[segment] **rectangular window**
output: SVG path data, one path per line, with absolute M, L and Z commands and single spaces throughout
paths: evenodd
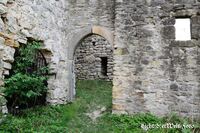
M 191 25 L 190 18 L 177 18 L 175 24 L 175 30 L 176 40 L 179 41 L 186 41 L 191 40 Z
M 108 61 L 107 57 L 101 57 L 101 73 L 103 76 L 107 76 L 107 67 Z

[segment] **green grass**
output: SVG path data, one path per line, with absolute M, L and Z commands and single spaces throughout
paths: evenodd
M 65 105 L 53 106 L 37 107 L 29 109 L 24 111 L 22 115 L 16 116 L 9 115 L 6 119 L 0 126 L 0 132 L 3 133 L 141 133 L 146 132 L 141 128 L 141 124 L 146 124 L 150 123 L 153 124 L 157 124 L 174 123 L 187 124 L 192 123 L 186 119 L 180 118 L 176 115 L 172 115 L 168 117 L 163 118 L 159 118 L 153 115 L 149 114 L 139 114 L 130 116 L 124 115 L 119 116 L 111 114 L 111 107 L 112 85 L 110 82 L 100 81 L 77 81 L 77 94 L 76 99 L 73 103 Z M 190 133 L 190 130 L 186 129 L 152 129 L 147 131 L 149 133 Z M 92 121 L 86 114 L 97 110 L 102 107 L 106 107 L 106 110 L 103 114 L 103 116 L 99 117 L 96 121 Z

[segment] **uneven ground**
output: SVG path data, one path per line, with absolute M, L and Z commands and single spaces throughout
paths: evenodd
M 0 132 L 3 133 L 140 133 L 147 132 L 141 128 L 141 124 L 159 124 L 174 123 L 182 125 L 195 124 L 195 126 L 199 126 L 197 123 L 193 123 L 189 120 L 183 119 L 173 115 L 165 118 L 159 118 L 154 116 L 150 114 L 140 114 L 132 116 L 127 116 L 125 115 L 121 116 L 111 115 L 111 97 L 112 93 L 111 91 L 112 85 L 110 82 L 100 81 L 77 81 L 77 95 L 76 99 L 73 103 L 66 105 L 54 106 L 38 107 L 26 110 L 19 116 L 13 116 L 9 115 L 5 121 L 0 125 Z M 149 133 L 189 133 L 193 130 L 185 129 L 158 129 L 148 130 Z

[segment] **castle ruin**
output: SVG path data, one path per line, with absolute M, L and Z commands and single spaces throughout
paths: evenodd
M 3 85 L 3 80 L 5 75 L 9 75 L 9 70 L 12 69 L 12 63 L 14 59 L 15 48 L 22 44 L 26 44 L 28 39 L 39 40 L 43 42 L 42 51 L 50 66 L 51 77 L 48 81 L 48 88 L 47 102 L 50 104 L 64 104 L 74 100 L 75 92 L 75 73 L 83 78 L 91 78 L 106 76 L 106 79 L 112 80 L 113 84 L 112 97 L 112 107 L 113 113 L 122 114 L 132 114 L 140 112 L 150 112 L 154 114 L 162 116 L 174 112 L 183 116 L 194 117 L 200 117 L 200 25 L 200 0 L 0 0 L 0 77 L 0 85 Z M 111 56 L 103 55 L 98 55 L 98 59 L 111 64 L 110 69 L 101 67 L 101 61 L 97 66 L 96 75 L 78 73 L 76 52 L 81 47 L 81 41 L 90 35 L 95 36 L 100 36 L 109 44 L 108 48 L 112 54 Z M 183 40 L 176 39 L 176 29 L 175 25 L 178 19 L 189 19 L 190 24 L 189 26 L 191 33 L 189 39 Z M 0 110 L 6 113 L 6 100 L 0 95 Z M 89 57 L 85 58 L 90 62 L 97 59 L 97 57 Z M 108 57 L 113 57 L 110 61 Z

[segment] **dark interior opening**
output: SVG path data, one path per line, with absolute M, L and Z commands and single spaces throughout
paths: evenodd
M 14 115 L 17 115 L 21 113 L 23 109 L 25 109 L 33 107 L 39 105 L 46 105 L 46 98 L 47 92 L 43 92 L 40 96 L 38 96 L 31 100 L 27 100 L 27 103 L 21 103 L 19 104 L 16 99 L 17 95 L 13 95 L 10 97 L 6 97 L 7 103 L 8 112 Z M 47 76 L 48 74 L 48 69 L 41 69 L 48 66 L 48 64 L 43 54 L 40 50 L 36 50 L 34 58 L 34 63 L 32 63 L 32 65 L 27 66 L 29 67 L 24 68 L 21 73 L 28 75 L 30 74 L 30 75 L 34 73 L 35 77 L 37 74 L 38 78 L 40 76 Z M 10 74 L 6 76 L 5 75 L 5 79 L 7 79 L 11 77 L 16 74 L 15 69 L 17 63 L 16 59 L 18 58 L 22 58 L 20 52 L 19 48 L 17 48 L 16 47 L 14 56 L 15 60 L 13 64 L 12 63 L 13 67 L 10 71 Z M 46 78 L 43 82 L 44 86 L 48 86 L 47 80 Z M 27 46 L 23 44 L 19 45 L 22 47 L 26 47 Z M 29 40 L 28 42 L 30 43 L 34 42 Z M 18 71 L 17 73 L 19 73 Z
M 108 58 L 106 57 L 101 57 L 101 73 L 103 76 L 107 76 L 107 70 Z

